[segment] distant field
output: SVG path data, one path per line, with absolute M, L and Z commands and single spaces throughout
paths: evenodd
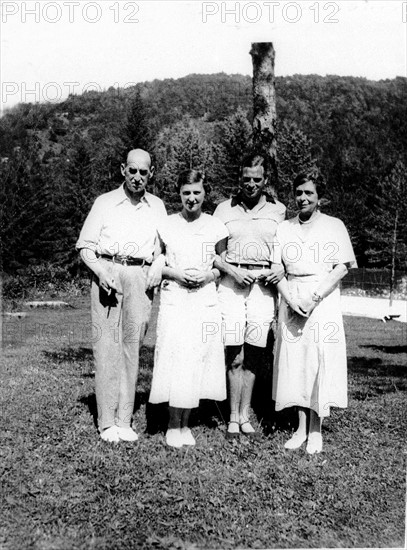
M 354 317 L 345 317 L 349 363 L 349 409 L 335 410 L 326 423 L 324 453 L 310 458 L 303 449 L 294 452 L 284 451 L 283 444 L 293 423 L 291 414 L 274 415 L 269 397 L 270 372 L 263 370 L 255 408 L 259 413 L 258 423 L 265 433 L 258 443 L 242 439 L 231 444 L 224 440 L 226 407 L 205 402 L 194 418 L 197 447 L 179 451 L 165 447 L 162 428 L 165 423 L 165 411 L 147 406 L 152 369 L 155 315 L 143 351 L 134 422 L 141 436 L 138 444 L 107 445 L 99 439 L 94 423 L 95 401 L 89 306 L 87 297 L 74 300 L 75 309 L 32 311 L 28 318 L 3 322 L 3 367 L 0 397 L 2 415 L 0 547 L 6 549 L 107 549 L 116 548 L 199 549 L 346 547 L 400 547 L 404 545 L 405 522 L 405 441 L 407 381 L 407 325 Z
M 352 294 L 364 296 L 388 296 L 390 291 L 390 271 L 387 269 L 374 269 L 360 268 L 358 269 L 351 269 L 344 278 L 341 283 L 342 291 L 347 294 Z M 395 276 L 395 283 L 393 291 L 394 298 L 403 299 L 407 299 L 407 273 L 402 271 L 396 271 Z

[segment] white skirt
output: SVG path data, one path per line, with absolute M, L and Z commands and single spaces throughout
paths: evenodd
M 182 287 L 173 281 L 164 281 L 161 291 L 157 328 L 157 334 L 152 385 L 149 401 L 153 403 L 169 402 L 170 407 L 193 408 L 198 407 L 200 398 L 221 401 L 226 399 L 226 374 L 221 325 L 221 317 L 215 284 L 211 283 L 200 289 L 191 291 Z
M 276 410 L 281 410 L 287 407 L 298 406 L 312 409 L 321 417 L 329 416 L 331 406 L 340 407 L 347 407 L 347 369 L 346 346 L 342 315 L 341 313 L 339 288 L 337 288 L 316 306 L 309 318 L 304 318 L 291 311 L 283 299 L 280 304 L 273 381 L 273 398 L 276 402 Z M 319 284 L 318 277 L 289 277 L 288 283 L 290 292 L 300 298 L 311 294 Z

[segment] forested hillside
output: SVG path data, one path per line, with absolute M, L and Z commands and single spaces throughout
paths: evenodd
M 79 265 L 74 247 L 81 225 L 96 195 L 121 184 L 120 165 L 127 149 L 138 146 L 149 149 L 154 155 L 157 172 L 150 188 L 165 200 L 170 211 L 179 205 L 172 187 L 179 171 L 186 167 L 202 167 L 207 173 L 214 189 L 207 206 L 209 212 L 219 200 L 228 196 L 236 184 L 237 165 L 251 138 L 251 78 L 246 76 L 218 74 L 214 75 L 190 75 L 182 79 L 146 82 L 125 90 L 112 88 L 103 93 L 89 92 L 80 96 L 72 96 L 58 104 L 20 104 L 0 118 L 1 238 L 3 271 L 10 273 L 21 272 L 26 266 L 55 262 L 74 275 Z M 406 167 L 407 161 L 407 78 L 375 82 L 360 78 L 331 76 L 295 76 L 276 79 L 278 118 L 279 181 L 276 186 L 279 199 L 289 205 L 290 183 L 295 173 L 304 168 L 318 165 L 328 183 L 328 200 L 324 210 L 343 219 L 350 231 L 360 266 L 389 266 L 395 245 L 398 269 L 406 269 L 407 213 Z

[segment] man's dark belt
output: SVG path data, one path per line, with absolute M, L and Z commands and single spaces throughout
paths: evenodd
M 231 265 L 241 268 L 244 268 L 250 270 L 256 270 L 265 269 L 270 267 L 270 264 L 242 264 L 231 262 L 227 262 Z
M 152 262 L 149 262 L 144 259 L 139 258 L 135 258 L 128 256 L 115 255 L 113 256 L 104 254 L 100 254 L 96 257 L 101 258 L 114 263 L 119 263 L 126 266 L 150 266 Z

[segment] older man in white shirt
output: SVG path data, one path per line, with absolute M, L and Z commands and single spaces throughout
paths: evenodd
M 126 163 L 120 167 L 125 180 L 119 188 L 99 196 L 95 201 L 86 219 L 76 245 L 84 262 L 93 271 L 91 294 L 91 307 L 94 335 L 95 381 L 98 412 L 98 426 L 101 438 L 108 442 L 135 441 L 139 438 L 131 426 L 139 362 L 139 349 L 146 331 L 151 311 L 153 288 L 159 282 L 162 258 L 154 261 L 158 225 L 166 213 L 164 203 L 157 197 L 147 192 L 146 187 L 154 172 L 149 153 L 140 149 L 129 151 Z

